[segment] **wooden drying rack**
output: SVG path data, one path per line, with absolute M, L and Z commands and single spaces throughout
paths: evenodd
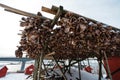
M 52 21 L 51 26 L 51 27 L 55 27 L 54 26 L 60 17 L 68 12 L 69 12 L 71 11 L 63 10 L 63 8 L 61 5 L 60 7 L 52 6 L 50 10 L 50 8 L 42 7 L 41 10 L 48 13 L 55 15 L 54 19 L 50 19 L 48 18 L 43 16 L 39 16 L 36 14 L 31 13 L 16 9 L 3 4 L 0 4 L 0 6 L 4 8 L 4 10 L 10 12 L 25 16 L 30 17 L 37 18 L 48 19 Z M 40 79 L 41 75 L 41 68 L 44 57 L 44 53 L 42 54 L 41 54 L 40 58 L 35 60 L 35 67 L 36 69 L 34 71 L 33 80 L 42 80 Z M 88 21 L 95 23 L 101 23 L 103 25 L 111 26 L 106 24 L 105 24 L 97 21 L 93 19 L 88 18 L 81 15 L 71 12 L 72 13 L 73 13 L 74 16 L 78 17 L 82 17 L 86 19 Z M 48 56 L 52 56 L 52 60 L 53 58 L 58 66 L 59 66 L 59 65 L 57 60 L 54 58 L 53 53 L 50 53 L 46 55 Z M 61 71 L 62 75 L 64 78 L 64 80 L 67 80 L 65 75 L 61 69 L 60 67 L 59 67 L 60 71 Z M 116 31 L 120 31 L 120 29 L 116 28 L 112 26 L 111 25 L 112 29 Z M 79 71 L 79 79 L 81 80 L 80 73 Z M 79 60 L 75 61 L 78 62 L 78 66 L 79 64 Z M 37 72 L 38 69 L 39 71 L 39 73 L 35 73 Z M 100 69 L 100 73 L 101 75 L 101 71 Z M 71 65 L 70 63 L 69 67 Z M 110 75 L 109 75 L 110 77 L 112 76 Z M 98 79 L 101 80 L 101 78 Z M 110 79 L 112 80 L 112 78 Z

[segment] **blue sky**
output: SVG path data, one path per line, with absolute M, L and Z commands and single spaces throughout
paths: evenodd
M 41 6 L 43 6 L 51 8 L 52 5 L 56 5 L 57 6 L 61 5 L 66 9 L 71 11 L 82 15 L 96 20 L 110 25 L 114 26 L 118 28 L 120 28 L 120 0 L 0 0 L 0 3 L 2 3 L 15 8 L 26 11 L 34 13 L 37 13 L 39 10 L 41 13 Z M 20 36 L 16 34 L 20 33 L 21 27 L 19 27 L 19 21 L 20 21 L 22 16 L 15 14 L 4 11 L 3 8 L 0 7 L 0 40 L 0 56 L 15 56 L 14 53 L 15 50 L 17 45 L 19 45 Z M 42 12 L 43 15 L 47 17 L 53 18 L 54 17 L 46 13 Z

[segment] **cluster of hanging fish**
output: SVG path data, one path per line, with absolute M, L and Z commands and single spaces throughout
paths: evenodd
M 59 59 L 70 59 L 79 58 L 98 57 L 103 56 L 104 53 L 108 55 L 106 56 L 111 56 L 120 55 L 120 32 L 118 31 L 113 30 L 112 27 L 105 25 L 104 25 L 99 22 L 95 23 L 86 19 L 87 18 L 81 17 L 76 17 L 73 13 L 69 12 L 67 12 L 67 13 L 61 16 L 61 17 L 54 27 L 52 27 L 50 26 L 52 21 L 50 19 L 34 18 L 32 17 L 22 18 L 20 25 L 20 26 L 24 27 L 24 31 L 23 29 L 22 34 L 20 42 L 20 46 L 17 47 L 19 48 L 15 51 L 16 57 L 22 57 L 23 53 L 24 53 L 29 56 L 29 57 L 34 59 L 38 58 L 41 54 L 42 53 L 44 53 L 44 55 L 49 54 L 54 52 L 53 56 Z M 38 13 L 38 16 L 42 16 L 41 13 Z

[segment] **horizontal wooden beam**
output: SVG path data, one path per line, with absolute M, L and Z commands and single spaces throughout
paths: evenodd
M 50 13 L 54 15 L 57 13 L 55 12 L 50 9 L 43 6 L 42 6 L 41 10 L 45 12 Z

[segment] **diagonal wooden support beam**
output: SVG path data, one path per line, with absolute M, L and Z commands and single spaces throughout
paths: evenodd
M 112 80 L 112 77 L 110 69 L 108 62 L 108 59 L 106 53 L 104 51 L 104 56 L 107 69 L 109 77 L 110 77 L 110 80 Z
M 51 24 L 51 27 L 55 27 L 54 26 L 58 20 L 60 16 L 61 16 L 63 11 L 63 7 L 61 6 L 60 6 L 53 20 Z
M 53 57 L 53 58 L 55 62 L 59 68 L 61 72 L 63 77 L 64 77 L 64 80 L 68 80 L 67 79 L 65 75 L 60 67 L 60 66 L 54 56 Z

